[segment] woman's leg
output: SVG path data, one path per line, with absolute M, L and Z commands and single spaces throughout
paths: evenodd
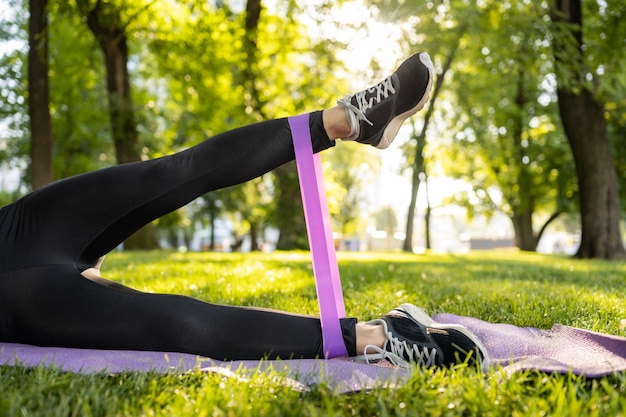
M 0 256 L 0 271 L 43 264 L 70 262 L 84 270 L 95 265 L 99 259 L 144 225 L 182 206 L 206 192 L 244 182 L 270 171 L 295 158 L 290 130 L 286 118 L 256 124 L 226 132 L 182 152 L 158 159 L 117 166 L 60 181 L 43 188 L 20 200 L 11 210 L 11 223 L 18 223 L 20 228 L 0 226 L 0 239 L 10 242 Z M 432 86 L 432 64 L 427 54 L 423 53 L 407 58 L 391 76 L 376 85 L 339 101 L 340 107 L 310 114 L 310 126 L 313 151 L 317 152 L 332 146 L 336 138 L 348 138 L 382 148 L 390 145 L 403 120 L 423 107 L 427 100 Z
M 321 354 L 321 332 L 319 319 L 276 312 L 213 305 L 186 297 L 149 294 L 101 285 L 84 278 L 80 272 L 95 265 L 99 258 L 147 222 L 181 206 L 205 192 L 249 180 L 294 158 L 288 123 L 284 119 L 246 127 L 220 135 L 184 152 L 157 160 L 119 166 L 59 182 L 36 192 L 0 212 L 0 340 L 49 345 L 106 348 L 173 350 L 234 359 L 269 357 L 313 357 Z M 311 127 L 314 152 L 332 146 L 334 137 L 346 137 L 382 148 L 388 146 L 403 120 L 421 108 L 427 99 L 432 83 L 432 68 L 426 54 L 415 55 L 404 62 L 396 72 L 379 84 L 341 101 L 342 108 L 311 115 Z M 354 356 L 357 347 L 374 346 L 358 340 L 355 320 L 345 319 L 341 324 L 348 352 Z M 393 337 L 391 328 L 386 327 L 386 343 Z M 381 329 L 377 328 L 379 342 L 371 342 L 381 349 Z
M 83 278 L 74 265 L 52 265 L 21 271 L 19 279 L 4 280 L 0 273 L 0 314 L 5 313 L 0 320 L 0 341 L 17 342 L 37 345 L 105 349 L 171 351 L 198 354 L 216 359 L 309 358 L 323 357 L 320 322 L 318 318 L 268 310 L 218 305 L 179 295 L 153 294 L 107 287 Z M 342 327 L 346 344 L 352 355 L 356 354 L 355 319 L 342 319 Z M 14 296 L 4 298 L 1 290 Z M 8 323 L 8 328 L 3 329 L 3 323 Z
M 11 260 L 5 259 L 0 266 L 0 340 L 46 345 L 104 348 L 177 351 L 201 354 L 221 359 L 236 359 L 270 357 L 314 357 L 322 355 L 320 322 L 317 318 L 260 310 L 214 305 L 187 297 L 144 293 L 108 283 L 100 278 L 86 279 L 80 274 L 136 229 L 208 191 L 236 184 L 258 176 L 294 158 L 293 147 L 287 121 L 283 119 L 249 126 L 219 135 L 183 152 L 156 160 L 118 166 L 60 181 L 35 192 L 4 210 L 2 225 L 19 224 L 12 237 L 10 226 L 5 231 L 5 248 L 16 257 Z M 322 112 L 316 112 L 310 118 L 313 146 L 316 152 L 333 145 L 326 132 Z M 347 345 L 354 346 L 355 320 L 345 319 L 344 324 Z M 327 113 L 331 115 L 343 115 L 336 110 Z
M 13 241 L 15 258 L 6 259 L 20 266 L 65 262 L 77 263 L 83 269 L 94 265 L 100 257 L 109 252 L 142 226 L 180 207 L 207 192 L 241 183 L 264 174 L 294 158 L 291 134 L 286 118 L 251 125 L 220 134 L 187 150 L 158 159 L 121 165 L 62 180 L 36 191 L 19 202 L 22 230 L 6 238 Z M 333 145 L 324 128 L 322 112 L 311 113 L 310 123 L 314 150 L 318 152 Z M 38 241 L 33 245 L 34 235 Z
M 22 271 L 20 278 L 3 282 L 0 273 L 0 313 L 11 311 L 12 315 L 0 314 L 0 340 L 40 345 L 88 348 L 170 351 L 197 354 L 220 360 L 310 358 L 323 357 L 320 319 L 274 311 L 214 305 L 183 296 L 151 294 L 113 289 L 92 282 L 82 277 L 76 268 L 70 265 L 52 265 Z M 367 360 L 387 359 L 397 365 L 409 367 L 414 363 L 427 367 L 452 365 L 465 362 L 480 365 L 485 371 L 490 363 L 487 353 L 480 340 L 462 325 L 436 323 L 420 309 L 407 303 L 376 320 L 360 324 L 353 319 L 341 319 L 343 338 L 349 354 Z M 4 326 L 8 323 L 13 335 L 7 338 Z M 5 297 L 9 290 L 15 297 Z

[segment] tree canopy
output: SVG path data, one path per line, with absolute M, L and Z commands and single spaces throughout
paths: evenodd
M 531 2 L 527 1 L 435 1 L 424 2 L 381 0 L 376 3 L 390 19 L 404 16 L 404 28 L 415 36 L 421 47 L 431 50 L 440 73 L 444 68 L 449 73 L 442 85 L 444 99 L 435 102 L 436 125 L 431 124 L 424 138 L 437 137 L 437 141 L 420 144 L 427 158 L 438 162 L 444 174 L 462 178 L 472 185 L 471 192 L 454 196 L 456 202 L 465 205 L 472 213 L 502 211 L 512 219 L 518 248 L 533 250 L 546 226 L 561 214 L 581 210 L 583 214 L 582 232 L 584 248 L 586 235 L 589 247 L 578 252 L 581 257 L 620 257 L 623 250 L 616 213 L 620 210 L 613 190 L 598 196 L 593 190 L 618 189 L 613 164 L 619 164 L 620 153 L 593 151 L 586 145 L 610 143 L 614 146 L 625 139 L 618 128 L 623 109 L 615 104 L 624 96 L 623 68 L 626 63 L 624 44 L 624 6 L 620 2 L 568 1 Z M 587 95 L 597 110 L 593 115 L 585 101 L 574 102 L 565 93 Z M 563 19 L 570 10 L 577 10 L 585 19 Z M 453 60 L 449 62 L 450 52 L 458 50 Z M 407 161 L 416 161 L 415 156 L 408 154 Z M 584 125 L 594 126 L 584 132 Z M 606 118 L 608 129 L 602 128 Z M 410 13 L 419 10 L 417 16 Z M 578 134 L 580 140 L 572 140 Z M 572 103 L 569 109 L 563 106 Z
M 467 208 L 469 213 L 504 213 L 511 219 L 518 248 L 534 251 L 545 228 L 561 215 L 581 212 L 585 257 L 617 257 L 620 253 L 597 249 L 605 244 L 622 247 L 618 223 L 597 222 L 596 217 L 611 222 L 615 216 L 592 202 L 604 199 L 589 191 L 601 188 L 589 180 L 597 170 L 609 169 L 602 182 L 614 184 L 611 210 L 623 213 L 624 185 L 626 110 L 625 6 L 622 1 L 562 0 L 454 1 L 374 0 L 357 4 L 366 19 L 393 22 L 393 46 L 407 55 L 421 49 L 430 52 L 438 72 L 437 91 L 430 105 L 414 119 L 415 133 L 403 147 L 408 175 L 413 178 L 414 198 L 421 182 L 438 175 L 461 178 L 471 186 L 470 191 L 451 196 L 451 201 Z M 148 0 L 132 2 L 95 0 L 47 1 L 48 79 L 52 145 L 50 158 L 55 179 L 122 162 L 157 157 L 188 147 L 224 130 L 270 118 L 282 117 L 331 106 L 338 97 L 377 78 L 380 62 L 373 56 L 371 68 L 354 68 L 343 59 L 353 40 L 367 35 L 368 23 L 337 19 L 340 10 L 353 2 L 262 2 Z M 2 0 L 10 7 L 0 18 L 0 159 L 7 168 L 23 172 L 19 194 L 30 190 L 30 150 L 42 133 L 30 128 L 29 106 L 35 102 L 27 77 L 29 4 L 22 0 Z M 263 229 L 271 225 L 281 230 L 281 248 L 307 247 L 295 169 L 287 164 L 265 178 L 206 198 L 211 214 L 234 218 L 238 235 L 246 234 L 259 243 Z M 324 155 L 327 186 L 335 230 L 346 236 L 356 236 L 374 223 L 374 209 L 365 205 L 368 186 L 376 175 L 377 159 L 365 148 L 345 144 Z M 163 228 L 196 218 L 191 211 L 160 223 Z M 607 143 L 601 160 L 585 145 Z M 617 229 L 617 235 L 602 237 L 593 230 Z M 412 228 L 407 227 L 406 250 L 412 250 Z M 593 104 L 596 116 L 580 109 Z M 416 221 L 410 208 L 407 224 Z M 388 202 L 379 202 L 379 208 L 388 209 Z M 233 202 L 245 200 L 247 209 Z M 580 10 L 580 20 L 569 11 Z

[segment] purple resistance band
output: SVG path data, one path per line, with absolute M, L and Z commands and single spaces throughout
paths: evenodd
M 343 339 L 339 319 L 345 317 L 345 309 L 328 208 L 321 162 L 320 154 L 313 154 L 310 133 L 308 113 L 288 118 L 292 134 L 308 236 L 311 252 L 318 299 L 325 357 L 330 358 L 348 355 Z

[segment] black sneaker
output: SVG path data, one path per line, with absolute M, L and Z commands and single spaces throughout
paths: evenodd
M 381 149 L 387 148 L 391 144 L 404 120 L 423 108 L 428 100 L 433 81 L 433 65 L 428 54 L 424 52 L 413 55 L 404 61 L 393 74 L 381 82 L 352 96 L 348 94 L 336 103 L 345 108 L 351 127 L 351 132 L 344 140 L 354 140 L 374 146 Z
M 367 362 L 385 359 L 395 365 L 406 368 L 410 368 L 412 363 L 428 368 L 433 367 L 448 367 L 465 362 L 469 365 L 474 366 L 478 365 L 484 371 L 488 371 L 489 363 L 485 348 L 475 335 L 462 325 L 454 324 L 444 324 L 436 322 L 421 309 L 411 304 L 404 304 L 378 319 L 368 323 L 382 325 L 387 339 L 383 348 L 371 345 L 366 346 L 362 356 L 356 357 Z

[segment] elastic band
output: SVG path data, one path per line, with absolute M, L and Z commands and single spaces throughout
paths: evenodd
M 313 154 L 311 140 L 308 113 L 288 118 L 292 134 L 305 217 L 306 224 L 311 252 L 319 306 L 325 358 L 348 356 L 341 329 L 339 319 L 345 317 L 345 309 L 328 208 L 321 162 L 320 154 Z

